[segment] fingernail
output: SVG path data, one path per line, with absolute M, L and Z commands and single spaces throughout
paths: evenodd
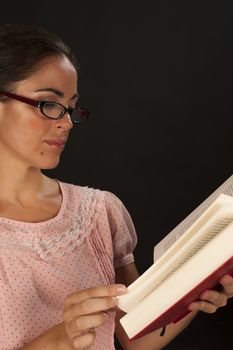
M 117 292 L 122 293 L 126 291 L 126 286 L 122 284 L 117 285 L 117 289 L 116 287 Z

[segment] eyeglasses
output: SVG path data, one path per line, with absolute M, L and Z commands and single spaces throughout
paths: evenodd
M 73 123 L 78 124 L 83 123 L 88 118 L 89 114 L 89 113 L 85 108 L 81 107 L 71 108 L 73 107 L 68 107 L 68 108 L 56 102 L 50 101 L 38 101 L 28 98 L 14 94 L 13 93 L 0 91 L 0 95 L 8 97 L 19 101 L 32 106 L 39 108 L 42 114 L 47 118 L 57 120 L 63 118 L 66 113 L 70 113 L 69 114 Z

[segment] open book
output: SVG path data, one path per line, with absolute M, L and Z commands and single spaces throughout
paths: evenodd
M 198 299 L 200 293 L 207 289 L 215 289 L 218 285 L 218 281 L 225 273 L 233 274 L 233 177 L 232 176 L 210 196 L 159 243 L 154 247 L 154 264 L 127 288 L 127 293 L 119 297 L 118 307 L 127 313 L 119 320 L 130 339 L 135 339 L 150 332 L 165 326 L 170 323 L 175 323 L 188 314 L 187 306 L 193 301 Z

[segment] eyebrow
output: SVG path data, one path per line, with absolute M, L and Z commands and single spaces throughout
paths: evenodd
M 51 92 L 55 94 L 59 97 L 63 98 L 64 97 L 64 93 L 61 91 L 57 89 L 53 88 L 41 88 L 43 89 L 38 89 L 34 91 L 37 92 Z M 79 94 L 78 93 L 74 95 L 72 95 L 74 96 L 70 99 L 73 100 L 77 98 L 79 98 Z

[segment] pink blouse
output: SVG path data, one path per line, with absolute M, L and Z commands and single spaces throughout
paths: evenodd
M 134 261 L 132 252 L 136 244 L 136 235 L 132 221 L 127 211 L 120 200 L 112 193 L 65 183 L 59 182 L 63 198 L 61 207 L 58 214 L 54 218 L 38 223 L 32 223 L 0 218 L 0 350 L 6 350 L 17 349 L 23 346 L 53 326 L 63 321 L 63 307 L 65 297 L 75 291 L 104 284 L 114 283 L 115 278 L 114 269 L 130 263 Z M 114 350 L 114 312 L 110 319 L 107 324 L 98 328 L 93 350 Z

